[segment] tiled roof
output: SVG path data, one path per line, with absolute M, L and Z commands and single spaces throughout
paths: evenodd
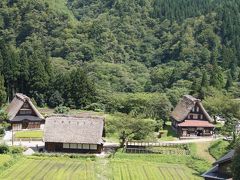
M 185 121 L 177 125 L 180 127 L 215 127 L 215 126 L 207 121 L 193 120 L 185 120 Z

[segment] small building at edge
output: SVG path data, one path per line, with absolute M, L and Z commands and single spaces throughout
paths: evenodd
M 9 105 L 7 109 L 8 118 L 10 118 L 8 120 L 11 125 L 13 130 L 32 129 L 40 129 L 41 127 L 41 125 L 43 125 L 45 121 L 44 118 L 31 101 L 29 97 L 23 94 L 19 93 L 17 93 Z

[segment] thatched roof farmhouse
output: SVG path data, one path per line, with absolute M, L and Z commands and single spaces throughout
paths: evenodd
M 103 140 L 102 140 L 104 125 L 104 117 L 90 117 L 92 116 L 87 117 L 65 116 L 53 116 L 46 118 L 46 121 L 44 131 L 44 135 L 45 147 L 47 151 L 52 151 L 75 152 L 101 152 L 102 148 Z
M 17 93 L 11 102 L 7 109 L 7 112 L 9 119 L 8 119 L 11 124 L 12 124 L 12 128 L 15 130 L 28 129 L 33 129 L 40 128 L 40 125 L 44 123 L 44 118 L 31 101 L 29 97 L 23 94 L 19 93 Z
M 186 136 L 195 135 L 199 136 L 212 135 L 214 126 L 213 124 L 213 120 L 202 105 L 201 100 L 197 99 L 192 96 L 188 95 L 184 95 L 182 99 L 179 102 L 171 114 L 172 125 L 174 129 L 175 129 L 179 136 Z

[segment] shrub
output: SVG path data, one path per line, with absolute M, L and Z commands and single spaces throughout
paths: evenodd
M 64 100 L 61 95 L 59 91 L 55 91 L 51 96 L 49 99 L 48 103 L 49 107 L 54 108 L 64 103 Z
M 5 144 L 1 144 L 0 147 L 0 154 L 5 154 L 9 152 L 9 146 L 8 146 Z
M 6 112 L 4 110 L 0 110 L 0 120 L 4 121 L 8 120 L 8 116 Z
M 57 107 L 56 107 L 54 112 L 58 114 L 67 114 L 70 110 L 71 109 L 65 106 L 59 106 Z
M 91 104 L 86 106 L 85 108 L 86 110 L 90 110 L 100 112 L 105 110 L 103 109 L 105 109 L 103 104 L 97 103 L 93 103 Z
M 13 146 L 10 148 L 10 152 L 13 154 L 19 154 L 23 153 L 24 150 L 25 152 L 25 148 L 20 146 Z
M 0 137 L 4 136 L 5 132 L 4 128 L 0 128 Z

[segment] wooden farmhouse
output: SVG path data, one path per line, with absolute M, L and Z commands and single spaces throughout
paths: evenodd
M 213 168 L 212 168 L 208 171 L 203 174 L 202 177 L 204 177 L 205 180 L 223 180 L 232 179 L 232 175 L 231 168 L 232 161 L 234 154 L 235 151 L 233 150 L 231 150 L 224 156 L 218 160 L 213 164 Z
M 180 137 L 195 136 L 212 136 L 213 134 L 214 127 L 212 118 L 209 115 L 204 108 L 200 100 L 193 97 L 189 95 L 184 95 L 171 114 L 172 126 Z
M 18 93 L 17 93 L 14 98 L 11 102 L 7 109 L 7 111 L 9 123 L 11 123 L 12 127 L 13 130 L 32 129 L 40 129 L 42 124 L 44 124 L 45 121 L 43 116 L 41 115 L 37 109 L 33 104 L 30 99 L 30 98 L 25 95 Z
M 101 153 L 103 147 L 103 143 L 102 136 L 103 138 L 104 121 L 104 117 L 84 117 L 62 116 L 53 116 L 47 118 L 45 124 L 44 133 L 45 149 L 50 152 L 59 152 L 92 153 Z

